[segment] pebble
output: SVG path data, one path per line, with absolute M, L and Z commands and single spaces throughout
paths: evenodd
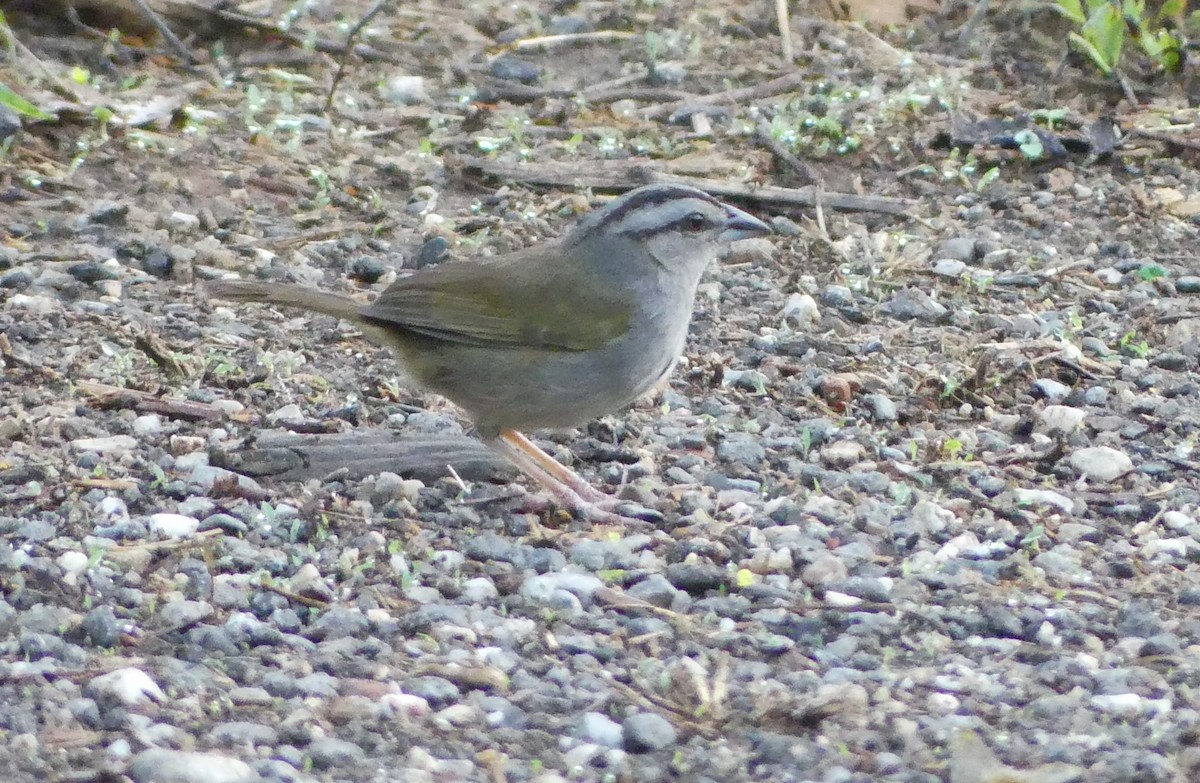
M 618 748 L 622 746 L 623 740 L 623 730 L 622 726 L 605 715 L 597 712 L 588 712 L 583 715 L 575 735 L 584 741 L 611 748 Z
M 1178 292 L 1191 294 L 1200 293 L 1200 276 L 1190 275 L 1182 275 L 1175 282 L 1175 287 Z
M 148 674 L 137 668 L 129 667 L 115 670 L 91 679 L 84 690 L 95 698 L 106 698 L 113 699 L 128 706 L 134 706 L 151 702 L 166 702 L 167 696 Z
M 882 311 L 899 320 L 916 320 L 928 322 L 938 322 L 947 315 L 948 311 L 946 307 L 932 298 L 927 292 L 917 288 L 904 288 L 896 292 L 892 297 L 881 306 Z
M 790 324 L 802 328 L 819 322 L 820 318 L 819 308 L 813 297 L 807 294 L 793 293 L 789 297 L 783 309 L 781 316 L 785 324 Z
M 125 774 L 135 783 L 253 783 L 261 778 L 253 768 L 241 760 L 212 753 L 191 752 L 164 748 L 151 748 L 137 754 L 131 760 Z
M 677 738 L 677 732 L 671 723 L 656 713 L 636 713 L 625 718 L 621 725 L 624 748 L 633 753 L 646 753 L 664 749 L 674 744 Z
M 853 294 L 849 288 L 845 286 L 830 284 L 824 289 L 821 296 L 821 300 L 824 304 L 836 307 L 847 307 L 854 304 L 854 298 Z
M 399 105 L 412 105 L 429 102 L 430 100 L 423 77 L 403 74 L 395 74 L 386 79 L 383 89 L 383 94 L 386 100 Z
M 585 603 L 590 603 L 595 592 L 605 586 L 601 579 L 591 574 L 560 572 L 537 575 L 524 580 L 520 588 L 520 594 L 527 599 L 539 602 L 548 602 L 554 599 L 556 593 L 564 592 L 573 595 Z
M 856 441 L 845 440 L 836 442 L 823 447 L 820 452 L 822 462 L 832 467 L 841 468 L 849 467 L 862 461 L 866 451 L 864 446 Z
M 50 297 L 44 297 L 40 294 L 14 294 L 9 297 L 5 306 L 12 310 L 23 310 L 37 316 L 47 316 L 51 313 L 61 310 L 62 306 L 57 299 Z
M 969 263 L 976 259 L 978 244 L 976 239 L 971 237 L 953 237 L 942 242 L 935 251 L 938 258 L 952 259 L 964 263 Z
M 1134 467 L 1130 458 L 1123 452 L 1109 446 L 1084 447 L 1075 451 L 1069 456 L 1069 463 L 1077 472 L 1091 479 L 1102 482 L 1111 482 L 1132 471 Z
M 1087 413 L 1077 408 L 1060 405 L 1048 405 L 1039 414 L 1039 420 L 1038 431 L 1051 437 L 1056 437 L 1068 435 L 1080 429 Z
M 959 260 L 944 258 L 934 261 L 932 268 L 933 273 L 937 275 L 956 279 L 962 277 L 968 268 L 966 264 Z
M 165 538 L 181 538 L 194 535 L 199 530 L 200 522 L 196 518 L 174 513 L 159 512 L 150 516 L 148 522 L 148 526 L 151 532 Z
M 305 756 L 315 770 L 338 770 L 341 776 L 345 776 L 345 770 L 351 770 L 365 760 L 365 754 L 362 748 L 351 742 L 333 737 L 320 737 L 307 746 Z
M 539 66 L 534 63 L 511 56 L 502 56 L 493 61 L 489 71 L 492 76 L 499 79 L 518 82 L 526 84 L 533 84 L 539 81 L 541 70 Z
M 723 461 L 740 464 L 754 469 L 766 459 L 766 450 L 761 443 L 758 437 L 749 433 L 738 433 L 727 433 L 716 447 L 716 456 Z
M 1033 386 L 1035 395 L 1051 402 L 1060 402 L 1066 398 L 1071 391 L 1069 387 L 1062 383 L 1052 379 L 1042 378 L 1034 381 Z
M 82 438 L 71 441 L 70 445 L 76 452 L 92 452 L 117 456 L 126 454 L 134 450 L 138 445 L 137 440 L 131 436 L 125 435 L 113 435 L 115 436 Z

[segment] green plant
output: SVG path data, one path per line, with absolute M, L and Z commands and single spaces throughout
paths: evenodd
M 1069 44 L 1083 54 L 1107 77 L 1118 67 L 1128 37 L 1159 69 L 1172 73 L 1180 72 L 1183 62 L 1182 54 L 1184 43 L 1178 33 L 1166 26 L 1170 21 L 1182 19 L 1187 7 L 1186 0 L 1165 0 L 1156 15 L 1147 12 L 1145 0 L 1055 0 L 1056 9 L 1080 28 L 1069 34 Z
M 1146 340 L 1142 340 L 1138 341 L 1136 330 L 1130 330 L 1123 334 L 1119 341 L 1119 346 L 1122 352 L 1140 358 L 1144 358 L 1149 355 L 1150 349 Z

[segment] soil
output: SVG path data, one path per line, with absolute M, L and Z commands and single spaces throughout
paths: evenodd
M 1200 550 L 1198 185 L 1193 73 L 1159 74 L 1129 51 L 1120 83 L 1063 49 L 1070 23 L 1037 3 L 995 3 L 961 41 L 973 4 L 951 3 L 890 29 L 797 14 L 790 26 L 796 64 L 785 68 L 769 4 L 623 2 L 387 5 L 360 32 L 355 57 L 331 53 L 372 4 L 261 2 L 239 9 L 293 35 L 219 24 L 195 26 L 190 69 L 166 42 L 93 36 L 36 6 L 9 9 L 19 48 L 0 61 L 0 80 L 54 114 L 8 137 L 0 186 L 0 768 L 13 780 L 829 781 L 1189 781 L 1200 775 Z M 401 368 L 344 322 L 289 310 L 207 301 L 202 281 L 226 276 L 296 282 L 368 298 L 411 269 L 501 253 L 555 237 L 609 196 L 655 176 L 696 176 L 776 228 L 770 239 L 737 244 L 702 284 L 685 357 L 661 394 L 571 433 L 538 433 L 539 442 L 597 486 L 658 512 L 658 520 L 628 529 L 572 519 L 477 445 L 451 403 L 407 386 Z M 618 30 L 576 42 L 538 37 Z

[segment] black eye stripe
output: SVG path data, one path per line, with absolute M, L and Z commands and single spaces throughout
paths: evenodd
M 719 202 L 711 196 L 701 191 L 683 186 L 669 185 L 653 185 L 631 191 L 607 207 L 607 211 L 599 222 L 589 228 L 593 231 L 602 230 L 613 226 L 620 222 L 633 211 L 661 205 L 672 201 L 688 199 L 700 201 L 719 206 Z

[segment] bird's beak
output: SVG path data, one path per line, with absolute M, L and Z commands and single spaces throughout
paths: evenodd
M 772 233 L 772 229 L 760 220 L 745 212 L 729 205 L 725 205 L 726 217 L 724 225 L 719 237 L 721 241 L 727 242 L 756 237 L 764 236 Z

